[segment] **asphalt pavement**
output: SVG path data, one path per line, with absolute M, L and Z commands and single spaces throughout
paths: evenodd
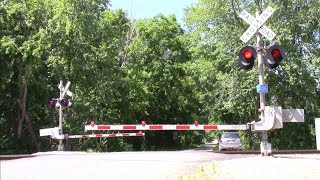
M 213 153 L 211 150 L 212 146 L 208 145 L 202 145 L 201 147 L 190 150 L 178 151 L 152 151 L 130 152 L 89 153 L 81 152 L 46 152 L 33 154 L 34 157 L 3 161 L 0 161 L 1 171 L 1 180 L 60 180 L 69 179 L 84 180 L 93 179 L 142 180 L 147 179 L 157 180 L 178 179 L 179 176 L 190 173 L 196 170 L 201 164 L 211 162 L 250 157 L 256 155 L 225 154 Z

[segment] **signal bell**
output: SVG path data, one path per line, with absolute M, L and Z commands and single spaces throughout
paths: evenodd
M 254 60 L 256 59 L 257 55 L 256 49 L 254 47 L 250 46 L 245 46 L 240 50 L 238 54 L 239 58 L 238 65 L 240 68 L 240 69 L 249 70 L 254 66 Z
M 279 66 L 281 61 L 286 57 L 284 48 L 279 45 L 272 45 L 267 51 L 264 60 L 265 65 L 271 69 L 274 69 Z

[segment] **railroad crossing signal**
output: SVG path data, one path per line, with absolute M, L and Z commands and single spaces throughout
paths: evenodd
M 250 26 L 246 31 L 240 38 L 245 44 L 257 31 L 270 40 L 270 41 L 274 39 L 276 35 L 273 31 L 263 24 L 269 19 L 275 10 L 269 6 L 262 13 L 262 14 L 255 18 L 249 13 L 244 9 L 239 15 L 242 19 L 246 21 Z M 271 69 L 274 69 L 279 66 L 280 62 L 285 58 L 285 50 L 281 46 L 277 45 L 272 45 L 267 51 L 264 60 L 264 64 Z M 248 70 L 252 69 L 257 54 L 256 49 L 250 46 L 246 46 L 240 50 L 239 55 L 240 60 L 238 61 L 238 65 L 241 69 Z M 261 48 L 263 47 L 258 47 Z
M 60 99 L 62 100 L 57 99 L 53 99 L 48 102 L 50 108 L 56 108 L 58 109 L 61 105 L 63 108 L 68 107 L 68 108 L 72 107 L 72 103 L 70 99 Z
M 272 30 L 265 26 L 262 26 L 273 13 L 274 11 L 274 9 L 270 7 L 267 7 L 262 13 L 259 17 L 255 18 L 249 13 L 248 12 L 244 10 L 239 16 L 247 22 L 250 26 L 246 31 L 240 38 L 245 44 L 257 31 L 258 31 L 267 38 L 267 39 L 272 40 L 274 39 L 276 35 Z
M 48 104 L 50 108 L 59 108 L 60 105 L 59 104 L 57 100 L 51 99 L 53 100 L 48 101 Z
M 283 47 L 279 45 L 272 45 L 267 51 L 264 58 L 264 63 L 268 68 L 273 69 L 277 68 L 280 64 L 280 62 L 287 56 Z M 239 56 L 238 67 L 239 65 L 240 69 L 249 70 L 253 68 L 254 64 L 254 60 L 256 59 L 257 55 L 256 49 L 254 47 L 250 46 L 245 46 L 240 50 L 238 56 Z
M 72 103 L 70 99 L 62 99 L 60 102 L 63 108 L 64 107 L 70 107 L 68 108 L 72 107 Z
M 258 45 L 254 48 L 250 46 L 246 46 L 240 50 L 239 55 L 240 60 L 238 63 L 241 69 L 249 70 L 253 67 L 255 56 L 257 56 L 258 62 L 259 83 L 257 86 L 257 91 L 260 95 L 260 107 L 259 111 L 261 112 L 260 120 L 259 122 L 247 123 L 252 125 L 253 130 L 262 131 L 262 139 L 260 145 L 261 153 L 264 155 L 270 155 L 272 151 L 270 142 L 268 144 L 268 136 L 267 131 L 271 129 L 275 129 L 282 128 L 282 122 L 304 122 L 304 113 L 303 109 L 291 109 L 283 110 L 282 107 L 270 107 L 265 105 L 265 95 L 268 91 L 268 85 L 264 83 L 264 74 L 263 70 L 264 65 L 272 69 L 276 68 L 285 57 L 285 51 L 282 47 L 278 45 L 274 45 L 270 47 L 265 51 L 261 36 L 259 35 L 261 34 L 271 41 L 275 38 L 276 34 L 271 30 L 267 27 L 263 25 L 273 13 L 274 9 L 268 6 L 262 13 L 256 12 L 256 19 L 246 11 L 244 10 L 239 16 L 247 22 L 250 26 L 246 31 L 240 38 L 245 44 L 256 33 L 257 44 Z
M 256 49 L 255 48 L 250 46 L 245 46 L 247 47 L 244 47 L 240 50 L 238 55 L 239 57 L 238 65 L 241 69 L 248 70 L 252 69 L 252 68 L 254 65 L 254 60 L 256 59 L 257 55 Z
M 267 50 L 264 61 L 266 66 L 272 69 L 277 68 L 275 67 L 279 66 L 280 62 L 286 57 L 284 48 L 278 45 L 274 45 Z
M 63 86 L 63 82 L 61 79 L 60 82 L 58 86 L 58 88 L 60 91 L 60 93 L 59 98 L 55 98 L 49 101 L 48 103 L 50 108 L 56 108 L 59 110 L 58 127 L 54 128 L 44 129 L 40 129 L 40 135 L 44 136 L 49 135 L 54 135 L 56 136 L 52 136 L 57 138 L 55 139 L 59 139 L 58 151 L 62 151 L 64 148 L 62 139 L 64 139 L 63 134 L 62 127 L 63 117 L 62 115 L 64 106 L 65 107 L 70 107 L 73 105 L 72 104 L 71 100 L 64 98 L 64 97 L 66 94 L 71 97 L 73 94 L 70 90 L 69 92 L 69 87 L 71 83 L 70 81 L 67 82 L 65 87 Z M 59 131 L 59 135 L 56 135 L 57 133 L 50 133 L 52 132 L 56 132 L 57 130 Z

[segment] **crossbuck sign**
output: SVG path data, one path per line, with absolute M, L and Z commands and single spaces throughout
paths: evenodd
M 274 11 L 274 9 L 270 7 L 267 7 L 262 13 L 259 17 L 256 18 L 247 12 L 246 10 L 242 11 L 240 15 L 239 16 L 249 24 L 250 24 L 250 26 L 246 31 L 240 38 L 245 44 L 257 31 L 258 31 L 269 40 L 273 40 L 276 35 L 273 31 L 266 26 L 262 26 L 273 13 Z

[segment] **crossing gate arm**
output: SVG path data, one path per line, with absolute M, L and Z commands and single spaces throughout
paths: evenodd
M 132 137 L 137 136 L 135 137 L 145 136 L 145 133 L 116 133 L 112 134 L 94 134 L 78 135 L 69 135 L 68 137 L 69 139 L 86 138 L 104 138 L 121 137 Z
M 245 124 L 241 125 L 203 125 L 187 124 L 183 125 L 183 124 L 174 125 L 170 124 L 160 125 L 152 125 L 154 124 L 147 125 L 149 124 L 144 125 L 138 124 L 140 125 L 98 125 L 92 124 L 94 125 L 85 125 L 85 130 L 245 130 L 249 129 L 248 125 Z

